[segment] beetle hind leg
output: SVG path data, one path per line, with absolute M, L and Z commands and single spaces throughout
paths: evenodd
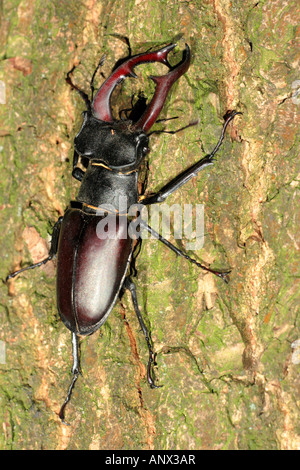
M 136 291 L 136 287 L 134 283 L 130 277 L 127 277 L 124 283 L 124 287 L 129 290 L 131 294 L 135 312 L 139 321 L 142 330 L 146 340 L 149 352 L 149 358 L 147 368 L 147 380 L 151 388 L 158 388 L 162 386 L 156 386 L 153 376 L 153 365 L 155 364 L 154 355 L 152 348 L 151 339 L 146 326 L 143 320 L 138 304 Z
M 78 337 L 76 333 L 72 332 L 72 351 L 73 355 L 72 378 L 67 394 L 66 398 L 61 408 L 59 413 L 59 417 L 63 423 L 68 425 L 69 424 L 65 422 L 65 409 L 67 405 L 71 398 L 72 392 L 74 388 L 76 382 L 78 378 L 81 373 L 80 367 L 79 350 L 79 344 Z

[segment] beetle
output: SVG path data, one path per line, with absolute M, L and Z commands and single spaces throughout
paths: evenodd
M 140 191 L 138 186 L 141 165 L 149 151 L 149 131 L 159 116 L 171 87 L 189 68 L 191 55 L 189 47 L 186 43 L 181 62 L 174 66 L 169 65 L 168 55 L 177 45 L 172 43 L 156 51 L 150 51 L 129 57 L 118 66 L 105 81 L 94 96 L 94 77 L 105 58 L 100 60 L 91 80 L 91 98 L 73 83 L 71 77 L 72 69 L 67 75 L 67 83 L 81 95 L 87 105 L 81 128 L 75 138 L 72 176 L 81 183 L 76 200 L 71 202 L 63 217 L 59 218 L 53 229 L 49 256 L 40 262 L 23 268 L 7 276 L 7 280 L 26 270 L 40 266 L 57 256 L 57 305 L 60 317 L 66 327 L 71 331 L 73 360 L 72 379 L 64 402 L 59 413 L 61 420 L 65 423 L 65 408 L 71 397 L 72 391 L 80 372 L 79 349 L 79 337 L 91 335 L 103 325 L 124 289 L 130 290 L 134 308 L 147 343 L 149 354 L 147 370 L 147 379 L 151 388 L 157 387 L 153 375 L 154 356 L 150 336 L 143 320 L 138 303 L 135 284 L 132 279 L 136 272 L 134 264 L 141 240 L 137 234 L 144 229 L 176 253 L 202 269 L 212 273 L 227 282 L 230 270 L 216 271 L 192 258 L 150 227 L 143 219 L 137 216 L 129 217 L 129 209 L 141 203 L 145 206 L 162 202 L 176 190 L 197 175 L 199 171 L 213 164 L 215 154 L 221 146 L 227 126 L 239 112 L 235 111 L 227 112 L 220 138 L 212 153 L 202 158 L 165 185 L 155 194 L 148 195 Z M 127 77 L 137 77 L 133 70 L 138 64 L 156 62 L 166 65 L 170 71 L 164 76 L 150 76 L 156 86 L 152 99 L 148 105 L 142 94 L 126 119 L 114 119 L 109 101 L 116 85 Z M 111 223 L 115 229 L 113 237 L 99 236 L 99 226 L 107 228 Z M 129 234 L 132 218 L 135 224 L 135 237 Z M 122 198 L 123 206 L 118 205 Z

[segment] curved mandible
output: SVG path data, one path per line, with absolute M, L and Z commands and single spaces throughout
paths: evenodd
M 163 76 L 151 76 L 150 78 L 156 83 L 156 87 L 155 92 L 152 99 L 150 103 L 141 117 L 134 125 L 134 129 L 142 129 L 147 133 L 157 119 L 163 107 L 169 91 L 173 84 L 188 70 L 190 63 L 190 50 L 188 45 L 186 44 L 185 50 L 183 52 L 183 57 L 180 63 L 176 66 L 172 68 L 170 72 Z
M 160 50 L 136 55 L 130 58 L 122 64 L 107 78 L 98 91 L 92 103 L 92 107 L 95 117 L 103 121 L 113 121 L 113 119 L 110 104 L 110 98 L 113 91 L 118 84 L 128 76 L 136 77 L 136 75 L 133 71 L 134 67 L 141 63 L 154 62 L 159 62 L 164 64 L 170 66 L 167 60 L 167 56 L 170 51 L 176 47 L 176 44 L 171 44 L 161 49 Z

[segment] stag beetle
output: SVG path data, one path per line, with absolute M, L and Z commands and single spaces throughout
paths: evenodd
M 60 316 L 65 325 L 72 333 L 72 349 L 73 355 L 72 380 L 59 415 L 64 423 L 65 408 L 70 399 L 74 385 L 80 373 L 78 341 L 79 336 L 91 335 L 105 322 L 122 290 L 128 289 L 131 294 L 134 308 L 147 343 L 149 354 L 147 370 L 147 379 L 151 388 L 156 387 L 152 370 L 154 359 L 150 337 L 142 317 L 138 304 L 135 285 L 132 279 L 137 247 L 141 241 L 129 236 L 128 231 L 129 224 L 128 207 L 141 202 L 145 206 L 162 202 L 172 193 L 186 183 L 202 169 L 213 164 L 214 156 L 222 143 L 226 127 L 238 112 L 232 111 L 225 115 L 225 121 L 220 138 L 212 153 L 206 156 L 164 186 L 155 194 L 149 195 L 141 194 L 138 189 L 140 166 L 149 151 L 149 131 L 159 116 L 171 87 L 188 69 L 190 64 L 190 48 L 186 45 L 180 62 L 175 66 L 171 66 L 168 60 L 168 54 L 175 48 L 176 44 L 170 44 L 160 49 L 132 56 L 116 68 L 93 97 L 95 73 L 103 63 L 103 57 L 92 77 L 91 84 L 92 96 L 90 100 L 87 94 L 73 84 L 71 77 L 72 69 L 67 75 L 67 83 L 80 94 L 86 103 L 82 126 L 74 140 L 73 177 L 81 182 L 76 201 L 72 201 L 65 213 L 54 225 L 49 256 L 41 262 L 23 268 L 9 275 L 7 280 L 26 270 L 41 266 L 57 255 L 57 305 Z M 117 84 L 127 77 L 137 77 L 134 70 L 137 65 L 151 62 L 158 62 L 167 66 L 169 70 L 165 76 L 150 76 L 157 86 L 151 101 L 148 105 L 141 106 L 138 113 L 134 108 L 127 119 L 113 119 L 110 102 L 111 96 Z M 212 273 L 226 281 L 229 270 L 220 272 L 200 263 L 176 247 L 149 226 L 142 219 L 138 219 L 138 229 L 147 231 L 177 254 L 185 258 L 200 268 Z M 102 238 L 97 235 L 97 227 L 106 217 L 106 223 L 113 219 L 115 224 L 115 238 Z M 122 210 L 119 209 L 119 200 L 123 197 L 126 203 Z M 109 203 L 111 211 L 103 210 Z

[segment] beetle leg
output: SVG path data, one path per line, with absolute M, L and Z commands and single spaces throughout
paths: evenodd
M 45 264 L 49 261 L 56 255 L 57 251 L 58 243 L 60 228 L 63 218 L 64 217 L 60 217 L 54 226 L 53 229 L 51 241 L 51 245 L 49 253 L 49 256 L 43 260 L 39 262 L 23 268 L 8 275 L 6 278 L 5 282 L 15 277 L 22 272 L 33 269 L 37 267 L 39 267 Z
M 213 164 L 214 160 L 214 156 L 220 147 L 223 141 L 226 129 L 230 121 L 237 115 L 242 113 L 236 111 L 232 111 L 225 115 L 225 122 L 222 129 L 221 135 L 217 144 L 211 153 L 200 160 L 176 177 L 155 194 L 151 196 L 145 198 L 141 200 L 142 204 L 145 205 L 164 202 L 167 197 L 190 180 L 192 178 L 196 176 L 198 172 L 208 166 Z
M 80 373 L 79 346 L 78 337 L 76 333 L 72 332 L 72 347 L 73 361 L 72 372 L 73 376 L 67 393 L 67 396 L 60 410 L 59 415 L 60 418 L 63 423 L 68 425 L 69 424 L 64 421 L 65 415 L 65 410 L 66 406 L 68 403 L 70 401 L 73 389 Z
M 214 157 L 221 145 L 223 141 L 226 129 L 229 123 L 237 114 L 242 114 L 239 112 L 234 111 L 226 113 L 225 117 L 225 122 L 218 142 L 211 154 L 207 155 L 195 164 L 176 177 L 159 191 L 155 194 L 141 200 L 143 205 L 148 205 L 165 201 L 166 198 L 179 188 L 189 181 L 192 177 L 196 176 L 198 172 L 208 166 L 213 164 Z M 163 237 L 144 222 L 141 219 L 140 224 L 141 228 L 146 230 L 156 238 L 167 246 L 178 255 L 180 255 L 200 268 L 214 274 L 222 279 L 227 283 L 230 270 L 222 271 L 214 270 L 200 263 L 179 249 Z
M 127 277 L 124 283 L 124 287 L 128 289 L 131 293 L 133 305 L 134 305 L 134 309 L 140 324 L 142 330 L 146 340 L 149 352 L 149 357 L 147 369 L 147 379 L 149 384 L 151 388 L 159 388 L 160 386 L 156 386 L 152 375 L 152 370 L 154 363 L 154 355 L 151 343 L 150 336 L 143 320 L 138 304 L 136 291 L 136 287 L 134 283 L 130 277 Z
M 220 271 L 214 270 L 200 263 L 191 257 L 171 243 L 163 237 L 142 220 L 140 220 L 139 223 L 141 228 L 146 230 L 153 236 L 164 244 L 178 255 L 183 257 L 200 268 L 204 270 L 212 273 L 224 280 L 228 284 L 228 274 L 232 271 L 230 270 Z
M 155 62 L 159 62 L 164 64 L 171 68 L 167 58 L 168 53 L 175 48 L 176 44 L 171 44 L 157 51 L 149 52 L 136 55 L 131 57 L 120 65 L 107 79 L 102 85 L 96 94 L 92 104 L 94 114 L 99 120 L 111 122 L 113 118 L 110 105 L 110 98 L 113 91 L 117 85 L 128 76 L 137 77 L 133 70 L 135 66 L 144 63 Z M 147 131 L 155 121 L 164 104 L 168 92 L 173 83 L 187 70 L 190 62 L 190 54 L 187 44 L 184 52 L 183 60 L 166 75 L 162 77 L 150 77 L 158 84 L 153 98 L 143 115 L 136 124 L 136 128 L 143 129 Z

